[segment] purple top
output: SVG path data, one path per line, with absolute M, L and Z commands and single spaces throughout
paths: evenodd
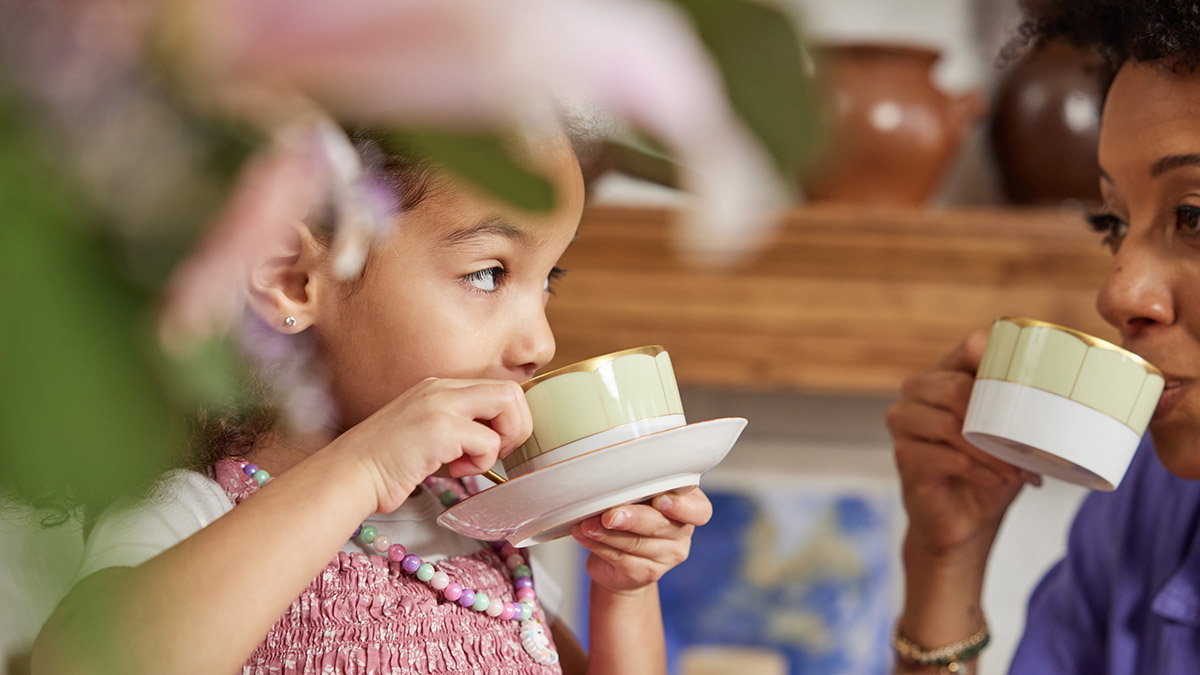
M 1072 526 L 1066 556 L 1049 571 L 1031 596 L 1025 633 L 1013 659 L 1010 672 L 1019 674 L 1156 675 L 1200 673 L 1200 482 L 1181 479 L 1168 472 L 1158 460 L 1147 435 L 1118 490 L 1110 493 L 1093 493 L 1086 498 Z

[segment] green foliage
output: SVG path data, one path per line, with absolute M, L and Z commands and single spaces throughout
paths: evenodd
M 418 153 L 446 168 L 502 201 L 527 211 L 542 212 L 551 210 L 556 202 L 553 185 L 545 178 L 531 171 L 513 157 L 512 149 L 498 134 L 483 132 L 456 132 L 445 130 L 426 129 L 394 132 L 388 140 Z
M 817 85 L 806 69 L 807 58 L 794 20 L 779 10 L 751 0 L 671 0 L 694 20 L 697 31 L 721 70 L 732 105 L 755 135 L 762 141 L 783 176 L 794 177 L 815 154 L 819 137 Z

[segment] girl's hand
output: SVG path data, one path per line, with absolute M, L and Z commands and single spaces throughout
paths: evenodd
M 356 458 L 372 479 L 378 502 L 377 512 L 389 512 L 397 508 L 422 481 L 444 465 L 454 477 L 483 473 L 526 440 L 532 432 L 532 421 L 525 397 L 519 384 L 510 381 L 445 379 L 430 378 L 421 382 L 342 435 L 330 446 L 331 450 Z
M 649 504 L 624 505 L 583 521 L 573 528 L 572 536 L 590 552 L 586 565 L 593 582 L 612 592 L 620 592 L 637 590 L 655 583 L 669 570 L 688 558 L 693 529 L 708 522 L 712 513 L 712 505 L 700 488 L 689 488 L 656 496 Z
M 987 340 L 987 330 L 971 334 L 934 369 L 912 375 L 903 384 L 900 400 L 888 410 L 887 423 L 893 438 L 896 463 L 901 477 L 904 501 L 909 517 L 908 548 L 937 557 L 970 551 L 973 557 L 986 556 L 1004 513 L 1025 482 L 1040 484 L 1040 478 L 988 455 L 966 441 L 961 432 L 974 380 Z

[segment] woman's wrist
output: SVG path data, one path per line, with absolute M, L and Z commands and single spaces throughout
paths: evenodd
M 924 645 L 946 645 L 960 640 L 978 631 L 983 625 L 981 597 L 990 543 L 986 548 L 975 548 L 947 553 L 933 553 L 911 544 L 910 540 L 906 540 L 903 554 L 906 583 L 906 595 L 903 611 L 898 622 L 899 630 L 911 640 Z

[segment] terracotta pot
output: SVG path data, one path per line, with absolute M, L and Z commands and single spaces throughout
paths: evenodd
M 847 202 L 886 205 L 919 205 L 925 203 L 939 185 L 964 136 L 985 109 L 984 97 L 975 91 L 954 98 L 936 88 L 929 77 L 940 52 L 916 46 L 856 43 L 826 46 L 816 51 L 818 73 L 824 84 L 829 137 L 826 149 L 803 183 L 809 202 Z
M 1027 204 L 1052 204 L 1070 200 L 1099 201 L 1099 171 L 1097 151 L 1102 90 L 1099 72 L 1101 61 L 1098 57 L 1065 44 L 1051 43 L 1017 61 L 1006 71 L 996 91 L 995 105 L 990 125 L 990 143 L 999 169 L 1002 186 L 1011 201 Z

